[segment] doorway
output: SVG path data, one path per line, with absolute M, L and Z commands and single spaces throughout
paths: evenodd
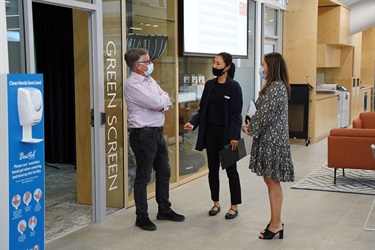
M 88 12 L 69 8 L 33 2 L 32 7 L 36 73 L 43 73 L 44 78 L 45 108 L 45 160 L 46 164 L 45 173 L 45 240 L 48 241 L 86 225 L 93 221 L 92 204 L 92 135 L 90 105 L 91 94 L 90 89 L 90 69 Z

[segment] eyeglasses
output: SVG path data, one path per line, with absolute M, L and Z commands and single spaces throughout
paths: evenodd
M 143 63 L 152 64 L 152 61 L 150 60 L 146 60 L 148 61 L 139 61 L 136 63 Z

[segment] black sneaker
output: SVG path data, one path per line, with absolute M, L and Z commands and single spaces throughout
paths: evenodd
M 185 220 L 185 217 L 182 215 L 176 213 L 172 210 L 168 211 L 170 212 L 164 213 L 159 212 L 157 215 L 157 219 L 160 220 L 168 220 L 173 221 L 180 222 Z
M 140 228 L 147 231 L 155 231 L 156 229 L 156 225 L 148 218 L 150 217 L 143 217 L 145 218 L 140 218 L 138 219 L 137 217 L 135 225 Z

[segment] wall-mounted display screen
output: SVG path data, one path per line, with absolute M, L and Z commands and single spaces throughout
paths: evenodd
M 208 0 L 185 0 L 183 3 L 183 55 L 188 56 L 208 56 L 215 55 L 221 52 L 227 52 L 238 58 L 246 58 L 248 55 L 248 0 L 230 0 L 226 1 Z

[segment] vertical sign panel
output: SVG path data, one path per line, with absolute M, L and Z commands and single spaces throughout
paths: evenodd
M 121 28 L 121 1 L 103 0 L 103 27 L 104 63 L 104 70 L 105 108 L 106 118 L 105 122 L 106 126 L 106 178 L 106 196 L 107 214 L 124 207 L 124 158 L 123 154 L 124 150 L 123 139 L 123 106 L 122 67 L 123 55 L 121 50 L 122 46 Z
M 44 150 L 44 130 L 43 107 L 43 76 L 40 74 L 8 74 L 7 79 L 8 105 L 8 117 L 9 181 L 9 249 L 44 249 Z

